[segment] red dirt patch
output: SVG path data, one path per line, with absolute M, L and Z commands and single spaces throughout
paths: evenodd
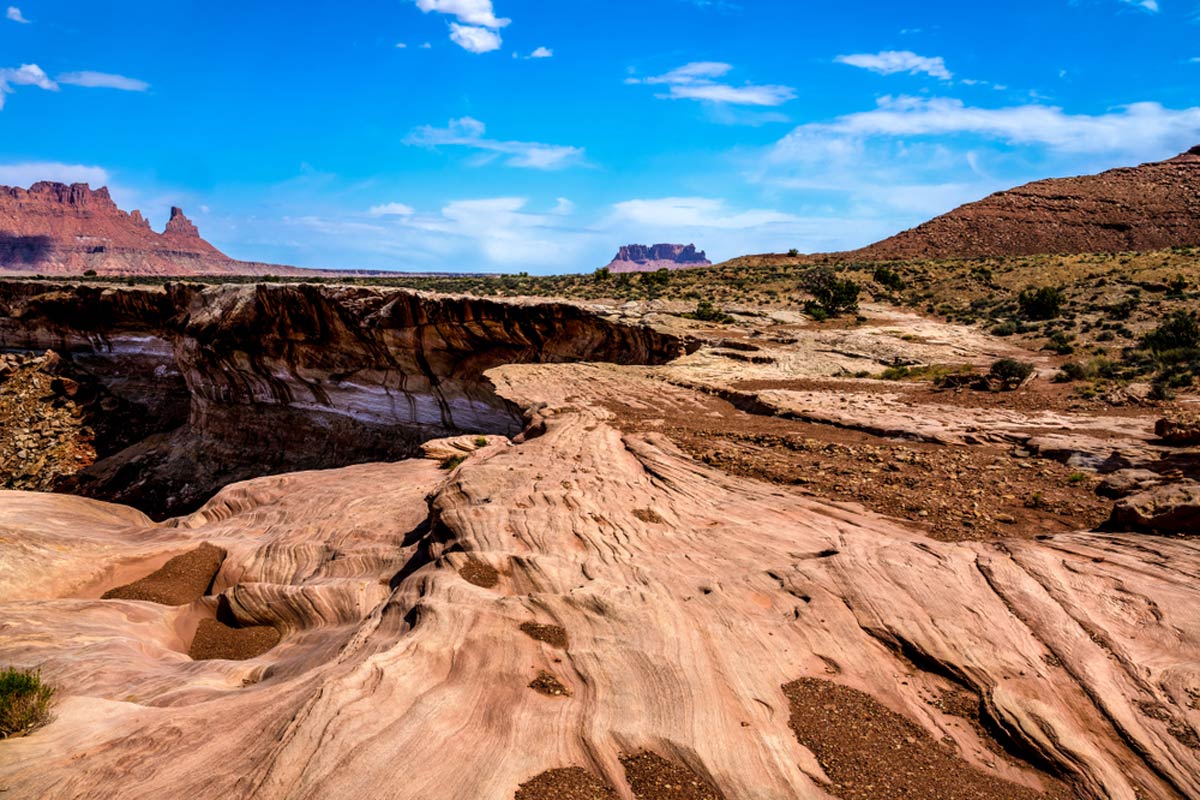
M 955 750 L 934 740 L 927 731 L 865 693 L 824 680 L 805 678 L 783 686 L 791 708 L 790 724 L 800 743 L 812 751 L 833 783 L 826 790 L 844 800 L 1036 800 L 1065 800 L 1074 796 L 1059 780 L 1043 775 L 1044 792 L 1038 792 L 977 770 L 959 757 Z
M 186 605 L 207 594 L 227 554 L 223 549 L 204 543 L 197 548 L 167 561 L 160 569 L 132 583 L 109 590 L 102 595 L 102 599 L 113 599 L 147 601 L 170 606 Z
M 614 790 L 588 771 L 578 767 L 570 767 L 543 772 L 518 788 L 513 800 L 615 800 L 618 796 Z
M 484 588 L 493 588 L 499 583 L 499 574 L 496 569 L 480 561 L 469 560 L 458 571 L 463 579 L 477 586 Z
M 528 686 L 530 688 L 544 695 L 555 697 L 570 697 L 571 693 L 568 688 L 561 683 L 555 676 L 542 670 L 538 675 Z
M 193 660 L 249 660 L 267 652 L 279 643 L 281 636 L 275 628 L 268 626 L 256 626 L 241 628 L 231 627 L 215 619 L 205 619 L 200 622 L 188 653 Z
M 934 539 L 954 541 L 1025 537 L 1094 528 L 1110 516 L 1111 503 L 1095 495 L 1096 478 L 1045 458 L 1015 458 L 1011 449 L 990 445 L 956 446 L 898 441 L 838 427 L 746 413 L 722 399 L 697 393 L 696 398 L 704 407 L 641 409 L 610 400 L 604 404 L 615 415 L 615 424 L 627 432 L 660 432 L 695 459 L 732 474 L 802 488 L 807 493 L 831 500 L 857 503 L 877 513 L 910 521 Z
M 568 647 L 568 635 L 566 630 L 560 626 L 530 622 L 520 624 L 520 630 L 532 638 L 563 650 Z
M 627 755 L 620 757 L 628 781 L 637 800 L 723 800 L 723 795 L 714 787 L 685 767 L 673 763 L 651 752 L 642 752 L 635 755 Z

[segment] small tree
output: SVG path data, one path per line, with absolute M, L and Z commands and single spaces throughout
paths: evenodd
M 822 267 L 811 272 L 805 282 L 805 289 L 813 296 L 814 301 L 806 305 L 806 310 L 818 318 L 825 316 L 836 316 L 840 314 L 857 310 L 860 286 L 852 280 L 839 278 L 832 269 Z
M 1010 389 L 1018 387 L 1026 381 L 1034 372 L 1034 365 L 1009 358 L 997 360 L 991 365 L 989 376 L 1000 382 L 1003 388 Z
M 1157 356 L 1185 356 L 1200 346 L 1200 327 L 1194 312 L 1178 311 L 1166 321 L 1143 337 L 1142 344 Z
M 597 282 L 607 282 L 611 277 L 611 270 L 607 267 L 603 267 L 596 270 L 593 275 L 593 279 Z

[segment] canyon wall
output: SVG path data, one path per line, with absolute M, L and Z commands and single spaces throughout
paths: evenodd
M 684 354 L 683 341 L 646 328 L 606 320 L 576 305 L 437 296 L 399 290 L 284 284 L 203 287 L 170 283 L 162 289 L 107 288 L 0 282 L 0 349 L 60 352 L 73 379 L 97 387 L 107 404 L 90 415 L 99 429 L 123 429 L 126 437 L 109 436 L 123 448 L 106 454 L 62 487 L 85 495 L 131 503 L 157 515 L 191 509 L 227 483 L 260 475 L 409 457 L 425 440 L 464 433 L 518 434 L 523 426 L 521 410 L 499 397 L 483 372 L 501 364 L 588 361 L 657 364 Z

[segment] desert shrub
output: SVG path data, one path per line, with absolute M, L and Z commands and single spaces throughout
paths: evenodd
M 487 447 L 489 443 L 488 437 L 484 436 L 479 436 L 474 439 L 474 445 L 479 448 Z
M 811 315 L 816 307 L 823 310 L 827 316 L 836 316 L 843 313 L 857 310 L 860 286 L 852 280 L 839 278 L 835 272 L 828 268 L 818 268 L 810 273 L 805 281 L 804 287 L 815 299 L 806 305 L 806 309 Z
M 597 282 L 605 282 L 610 280 L 612 274 L 610 269 L 607 267 L 602 267 L 595 270 L 593 274 L 593 279 Z
M 640 280 L 643 286 L 658 288 L 665 287 L 670 281 L 670 273 L 668 269 L 663 268 L 653 272 L 642 273 Z
M 876 267 L 873 273 L 873 280 L 881 286 L 896 291 L 902 290 L 905 285 L 903 279 L 898 272 L 884 265 L 881 265 Z
M 799 256 L 799 249 L 793 248 L 788 251 L 787 256 L 794 258 Z
M 1035 287 L 1031 286 L 1021 292 L 1017 299 L 1022 315 L 1031 320 L 1049 320 L 1060 316 L 1065 297 L 1061 289 L 1054 287 Z
M 886 368 L 879 377 L 884 380 L 895 381 L 902 380 L 909 377 L 912 371 L 908 366 L 899 365 Z
M 999 381 L 1007 387 L 1019 386 L 1033 374 L 1034 365 L 1009 358 L 1005 358 L 996 361 L 991 366 L 989 373 L 990 377 Z
M 0 738 L 23 735 L 50 721 L 50 710 L 55 692 L 54 688 L 43 683 L 38 672 L 8 668 L 0 672 Z
M 990 331 L 994 336 L 1005 337 L 1011 336 L 1017 333 L 1018 329 L 1016 324 L 1010 321 L 1006 321 L 996 325 Z
M 1057 331 L 1050 336 L 1046 349 L 1052 350 L 1060 355 L 1070 355 L 1076 350 L 1071 341 L 1071 337 L 1062 331 Z
M 86 277 L 97 277 L 97 271 L 93 269 L 89 269 L 84 271 L 83 276 Z
M 445 458 L 440 464 L 440 468 L 444 470 L 450 471 L 455 469 L 467 460 L 465 455 L 455 455 Z
M 687 317 L 702 321 L 722 323 L 726 324 L 734 322 L 733 318 L 715 305 L 709 299 L 702 299 L 697 304 L 696 311 L 683 315 Z
M 1142 340 L 1142 346 L 1156 355 L 1161 361 L 1178 361 L 1194 356 L 1197 348 L 1200 344 L 1200 327 L 1194 312 L 1179 311 L 1159 326 L 1145 335 Z

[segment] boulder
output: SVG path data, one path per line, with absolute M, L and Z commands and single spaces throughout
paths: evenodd
M 1200 483 L 1189 481 L 1157 486 L 1119 500 L 1114 507 L 1110 520 L 1110 526 L 1117 529 L 1167 534 L 1182 533 L 1200 533 Z

